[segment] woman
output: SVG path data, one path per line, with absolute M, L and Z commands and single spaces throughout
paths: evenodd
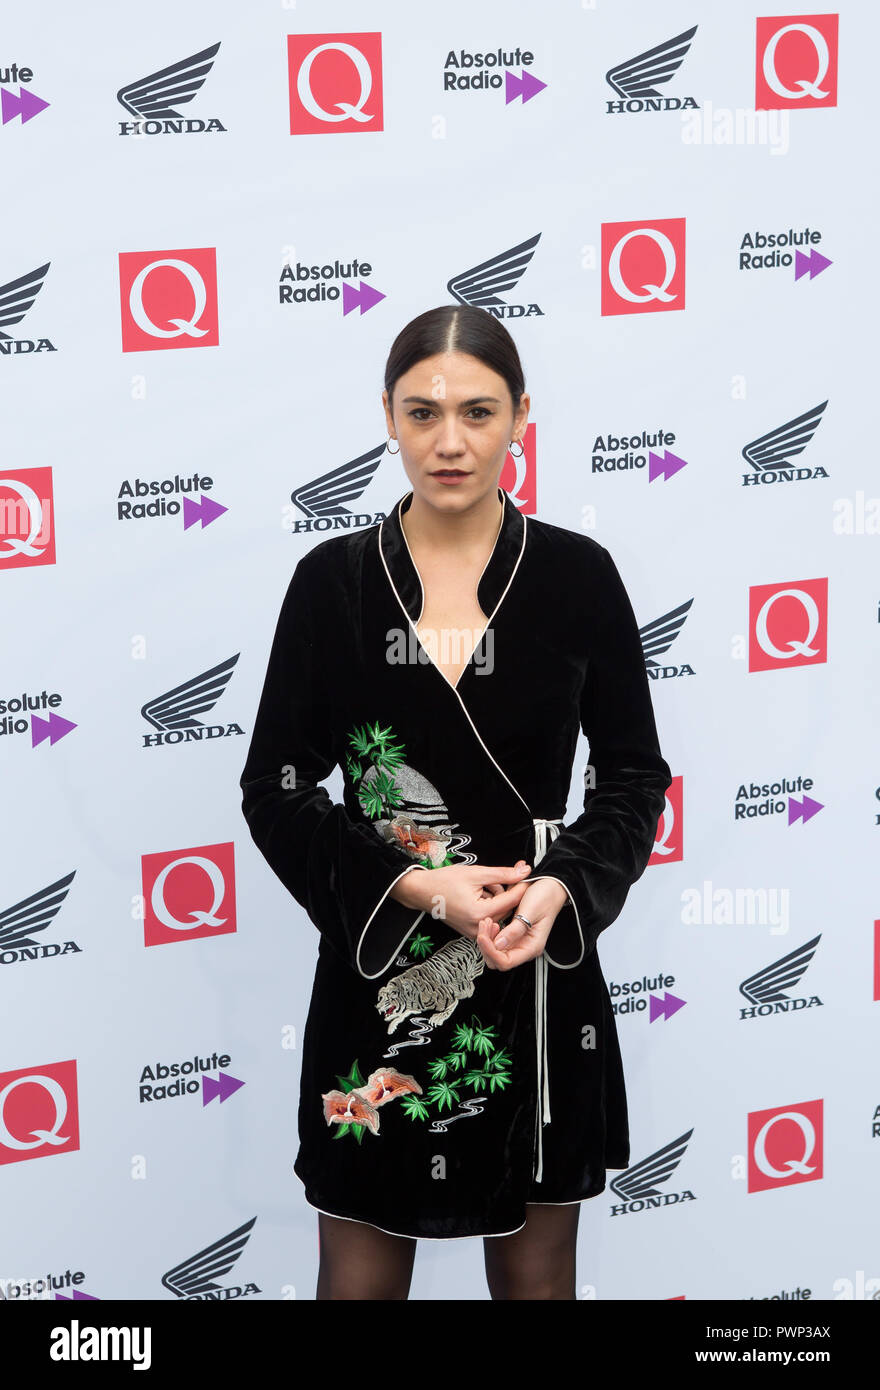
M 296 1171 L 319 1215 L 321 1261 L 317 1298 L 407 1298 L 417 1240 L 482 1236 L 492 1298 L 573 1299 L 578 1204 L 604 1190 L 606 1169 L 629 1164 L 626 1098 L 613 1012 L 594 946 L 646 866 L 672 774 L 660 753 L 639 634 L 628 597 L 608 551 L 580 533 L 523 516 L 497 483 L 509 448 L 523 439 L 530 404 L 516 347 L 504 326 L 480 308 L 445 306 L 421 314 L 396 337 L 386 365 L 383 407 L 411 489 L 380 524 L 320 541 L 297 564 L 280 614 L 242 783 L 244 814 L 257 847 L 320 932 L 315 980 L 304 1036 Z M 562 827 L 579 726 L 592 750 L 582 816 Z M 334 804 L 320 784 L 340 764 L 345 776 L 343 805 Z

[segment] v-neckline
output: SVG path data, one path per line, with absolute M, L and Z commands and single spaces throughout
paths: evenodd
M 416 641 L 428 663 L 456 694 L 465 675 L 470 668 L 475 654 L 491 625 L 506 594 L 523 554 L 526 536 L 526 518 L 516 507 L 505 490 L 498 486 L 497 492 L 502 503 L 502 513 L 492 550 L 477 581 L 477 603 L 482 612 L 489 616 L 454 684 L 433 658 L 422 642 L 417 629 L 424 609 L 425 595 L 420 573 L 416 565 L 401 521 L 402 515 L 410 506 L 414 495 L 411 491 L 399 500 L 391 513 L 380 523 L 378 535 L 379 551 L 392 588 L 410 624 Z

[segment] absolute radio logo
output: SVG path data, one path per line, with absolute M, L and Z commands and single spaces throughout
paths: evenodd
M 202 530 L 229 509 L 207 495 L 215 485 L 212 476 L 194 474 L 186 478 L 176 474 L 173 479 L 145 480 L 138 477 L 122 480 L 117 493 L 117 521 L 150 520 L 167 517 L 182 517 L 184 532 L 199 523 Z
M 0 355 L 5 356 L 57 351 L 49 338 L 19 338 L 5 331 L 21 322 L 33 305 L 36 298 L 42 288 L 51 263 L 46 263 L 18 277 L 0 284 Z
M 760 231 L 746 232 L 740 241 L 739 254 L 739 269 L 747 271 L 762 269 L 779 269 L 794 266 L 794 280 L 798 281 L 807 273 L 811 281 L 834 263 L 814 248 L 821 240 L 821 233 L 806 227 L 801 231 L 790 228 L 784 232 L 765 233 Z M 802 246 L 812 248 L 809 252 L 796 249 Z M 794 247 L 794 254 L 784 248 Z
M 606 74 L 606 81 L 620 99 L 606 101 L 606 114 L 615 114 L 700 109 L 694 98 L 664 95 L 659 89 L 676 76 L 697 31 L 696 25 L 674 37 L 611 68 Z
M 368 283 L 365 278 L 373 274 L 372 264 L 354 257 L 344 262 L 338 259 L 322 263 L 304 264 L 297 260 L 292 264 L 289 257 L 284 263 L 279 280 L 279 303 L 283 305 L 298 304 L 341 303 L 343 318 L 358 308 L 361 317 L 387 296 Z
M 761 486 L 780 482 L 802 481 L 830 476 L 821 465 L 806 466 L 792 466 L 791 459 L 803 453 L 811 441 L 822 419 L 828 400 L 774 428 L 770 432 L 755 439 L 743 447 L 742 455 L 755 471 L 742 475 L 742 486 Z
M 235 933 L 237 929 L 235 888 L 234 845 L 230 842 L 142 855 L 142 884 L 144 923 L 144 943 L 146 947 L 192 939 Z
M 456 274 L 447 283 L 447 290 L 457 302 L 483 308 L 495 317 L 502 319 L 520 318 L 526 316 L 543 316 L 545 311 L 536 303 L 509 303 L 501 297 L 515 288 L 523 274 L 529 266 L 541 235 L 537 233 L 530 238 L 482 262 Z
M 63 1301 L 82 1300 L 97 1301 L 94 1296 L 81 1291 L 78 1286 L 86 1280 L 85 1272 L 81 1270 L 72 1271 L 68 1268 L 62 1273 L 47 1273 L 43 1275 L 0 1280 L 0 1299 L 32 1301 L 46 1301 L 50 1300 Z M 68 1294 L 59 1291 L 64 1289 L 73 1290 Z
M 631 435 L 611 433 L 597 436 L 593 446 L 591 461 L 592 474 L 638 472 L 644 477 L 646 466 L 648 483 L 658 478 L 667 481 L 687 466 L 688 461 L 671 452 L 669 446 L 677 442 L 675 433 L 661 428 L 654 431 L 645 430 Z
M 122 323 L 122 351 L 128 352 L 216 346 L 219 342 L 219 320 L 216 254 L 215 248 L 119 253 L 119 267 Z
M 683 775 L 676 775 L 672 780 L 665 794 L 664 808 L 659 819 L 653 848 L 648 861 L 648 867 L 659 864 L 683 861 Z
M 0 469 L 0 570 L 56 563 L 52 467 L 30 469 Z
M 290 134 L 346 134 L 379 132 L 384 130 L 381 32 L 338 34 L 291 34 L 287 39 L 290 127 Z
M 216 118 L 184 118 L 178 108 L 188 105 L 198 94 L 211 71 L 220 46 L 220 42 L 123 86 L 117 93 L 117 100 L 134 119 L 119 122 L 119 136 L 171 135 L 222 132 L 227 128 Z
M 838 14 L 758 17 L 756 23 L 756 110 L 832 107 L 837 105 L 838 35 Z
M 442 75 L 443 92 L 474 91 L 499 91 L 503 86 L 506 106 L 520 98 L 523 105 L 546 88 L 547 84 L 528 70 L 534 62 L 534 53 L 528 49 L 515 48 L 506 50 L 501 47 L 493 51 L 479 52 L 467 50 L 449 51 L 445 60 Z M 510 69 L 519 68 L 519 74 Z
M 685 309 L 685 217 L 652 221 L 634 221 L 602 224 L 601 233 L 601 315 L 610 315 L 681 310 Z
M 197 716 L 212 710 L 220 697 L 225 691 L 240 653 L 236 655 L 147 702 L 141 709 L 141 715 L 158 732 L 142 735 L 144 749 L 168 745 L 197 742 L 243 734 L 245 730 L 237 723 L 203 724 Z
M 647 1011 L 649 1022 L 671 1019 L 688 1001 L 671 993 L 671 988 L 675 983 L 675 975 L 659 972 L 654 976 L 622 982 L 609 981 L 608 987 L 614 1016 L 633 1015 Z
M 692 597 L 675 609 L 650 622 L 639 629 L 648 677 L 653 680 L 673 678 L 695 674 L 694 670 L 687 662 L 679 665 L 663 664 L 657 659 L 666 654 L 679 635 L 693 603 Z
M 612 1217 L 621 1214 L 629 1214 L 696 1199 L 689 1189 L 667 1192 L 661 1191 L 661 1185 L 667 1182 L 678 1167 L 693 1133 L 692 1129 L 636 1164 L 629 1167 L 610 1182 L 610 1189 L 622 1199 L 621 1203 L 612 1205 L 609 1213 Z
M 24 692 L 0 699 L 0 737 L 31 733 L 31 747 L 35 748 L 47 741 L 53 746 L 79 726 L 55 712 L 63 697 L 57 692 L 49 693 L 45 689 L 38 693 Z M 48 716 L 36 711 L 48 710 Z
M 69 874 L 0 912 L 0 965 L 7 965 L 24 961 L 33 961 L 82 951 L 75 941 L 69 940 L 62 943 L 37 939 L 37 935 L 48 928 L 63 904 L 75 875 L 73 871 Z
M 823 1175 L 823 1099 L 751 1112 L 748 1116 L 748 1168 L 747 1189 L 749 1193 L 768 1190 L 821 1179 Z
M 29 85 L 33 79 L 33 70 L 28 66 L 14 62 L 0 65 L 0 125 L 4 126 L 14 122 L 24 125 L 48 108 L 50 103 L 31 91 Z M 17 84 L 18 92 L 13 89 Z
M 282 524 L 294 534 L 339 530 L 351 530 L 372 525 L 384 519 L 386 513 L 379 511 L 351 511 L 348 504 L 358 502 L 371 481 L 386 451 L 385 442 L 330 471 L 297 486 L 290 495 L 292 505 L 284 506 Z
M 71 1152 L 80 1148 L 76 1060 L 69 1060 L 35 1067 L 27 1067 L 0 1073 L 0 1165 Z
M 178 1298 L 190 1301 L 226 1300 L 244 1297 L 262 1292 L 254 1283 L 225 1286 L 215 1282 L 228 1274 L 239 1258 L 249 1238 L 256 1219 L 255 1216 L 232 1232 L 188 1258 L 165 1274 L 161 1284 Z
M 791 997 L 789 992 L 798 985 L 812 959 L 821 938 L 820 934 L 757 972 L 741 983 L 739 987 L 740 992 L 749 1002 L 749 1007 L 740 1007 L 739 1020 L 752 1019 L 779 1013 L 797 1012 L 816 1006 L 822 1006 L 823 1002 L 817 995 Z
M 824 804 L 807 795 L 814 785 L 813 779 L 802 774 L 790 777 L 782 777 L 772 782 L 761 784 L 753 782 L 739 785 L 734 804 L 734 820 L 741 821 L 786 814 L 788 827 L 798 823 L 805 824 L 824 808 Z M 799 797 L 793 793 L 803 793 Z
M 823 664 L 827 662 L 828 578 L 822 578 L 751 586 L 749 592 L 749 671 L 779 670 L 794 666 Z
M 231 1065 L 231 1055 L 223 1053 L 219 1055 L 215 1053 L 201 1058 L 197 1053 L 181 1062 L 166 1063 L 154 1062 L 144 1065 L 141 1070 L 138 1086 L 139 1103 L 154 1103 L 168 1099 L 200 1094 L 203 1109 L 217 1097 L 221 1105 L 244 1085 L 243 1081 L 227 1074 L 223 1069 Z M 207 1074 L 213 1071 L 218 1072 L 217 1078 Z

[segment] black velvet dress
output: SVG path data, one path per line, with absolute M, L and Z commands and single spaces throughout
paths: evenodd
M 488 624 L 455 686 L 443 674 L 416 636 L 424 594 L 399 517 L 413 499 L 408 492 L 381 523 L 318 542 L 297 564 L 282 606 L 242 781 L 244 814 L 256 846 L 320 933 L 315 980 L 303 1038 L 298 1152 L 294 1166 L 309 1203 L 325 1213 L 370 1223 L 394 1234 L 436 1239 L 509 1234 L 524 1225 L 527 1203 L 575 1204 L 604 1190 L 606 1171 L 629 1165 L 629 1137 L 624 1079 L 615 1022 L 594 942 L 617 917 L 651 853 L 672 772 L 660 752 L 641 643 L 631 604 L 608 550 L 584 535 L 522 515 L 501 488 L 501 527 L 476 592 Z M 400 876 L 416 868 L 469 863 L 511 867 L 521 858 L 568 890 L 542 957 L 507 971 L 485 969 L 481 951 L 433 913 L 408 909 L 388 895 Z M 563 825 L 579 726 L 588 738 L 594 785 L 587 779 L 583 814 Z M 344 804 L 333 803 L 322 783 L 338 764 L 344 773 Z

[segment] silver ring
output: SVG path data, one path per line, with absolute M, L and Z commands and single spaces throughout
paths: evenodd
M 519 913 L 514 915 L 513 920 L 521 920 L 525 924 L 528 931 L 534 930 L 533 924 L 523 915 Z

